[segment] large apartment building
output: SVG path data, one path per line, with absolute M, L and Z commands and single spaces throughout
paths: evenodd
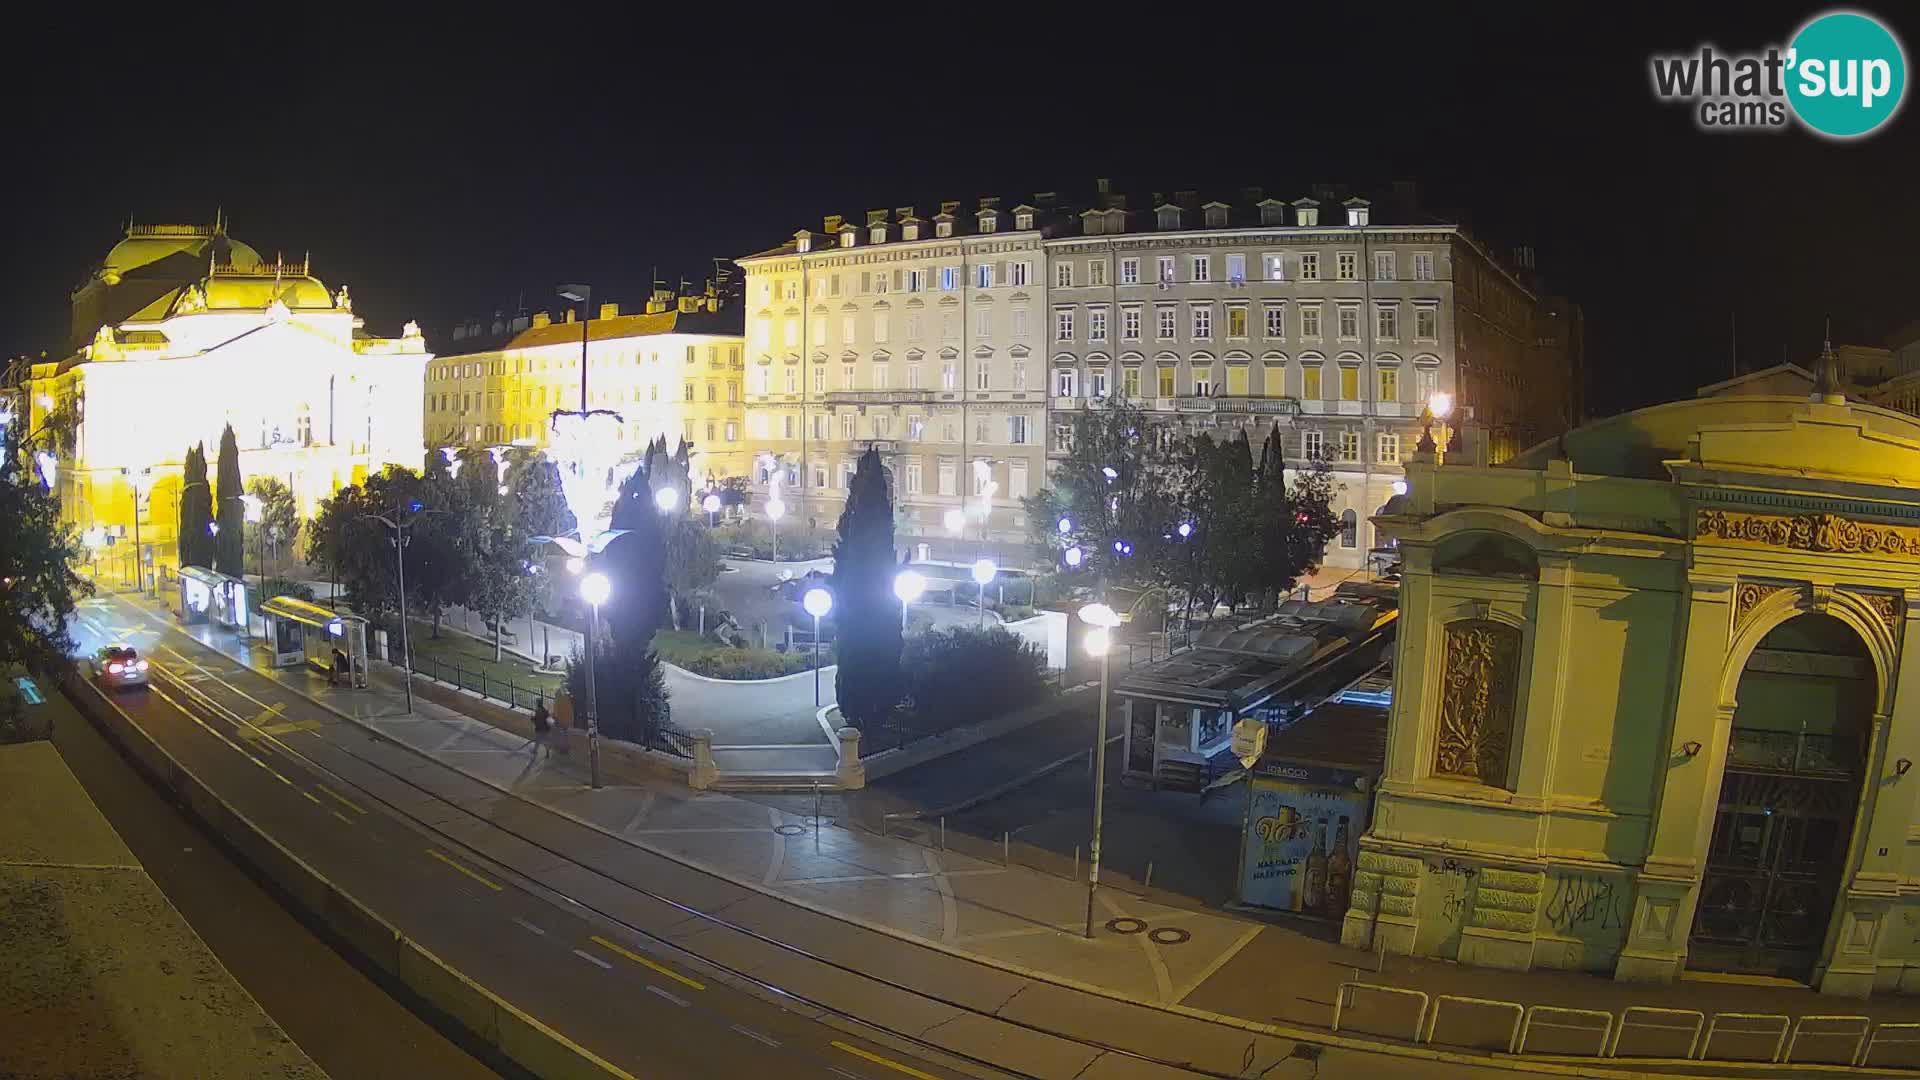
M 619 415 L 612 438 L 636 452 L 657 436 L 692 443 L 692 475 L 702 481 L 746 474 L 752 457 L 745 435 L 743 346 L 739 310 L 711 287 L 702 295 L 680 295 L 657 289 L 640 313 L 622 314 L 617 304 L 604 304 L 584 326 L 586 379 L 582 382 L 583 327 L 570 308 L 557 321 L 546 311 L 468 322 L 454 328 L 446 351 L 427 367 L 424 410 L 426 436 L 429 446 L 497 445 L 549 446 L 554 436 L 549 420 L 555 410 L 604 409 Z
M 779 247 L 738 260 L 746 275 L 749 441 L 769 452 L 753 477 L 760 486 L 779 468 L 788 501 L 802 500 L 804 517 L 828 528 L 840 509 L 853 463 L 868 445 L 881 449 L 895 478 L 901 542 L 923 557 L 969 559 L 980 551 L 1024 563 L 1027 527 L 1018 499 L 1046 485 L 1046 463 L 1069 452 L 1073 414 L 1121 393 L 1171 424 L 1225 438 L 1244 428 L 1256 442 L 1277 425 L 1290 462 L 1329 461 L 1340 487 L 1335 510 L 1347 525 L 1327 554 L 1328 566 L 1360 567 L 1375 544 L 1369 519 L 1394 492 L 1431 401 L 1452 404 L 1435 433 L 1442 443 L 1458 428 L 1458 455 L 1496 463 L 1566 428 L 1578 413 L 1579 307 L 1535 289 L 1530 252 L 1520 251 L 1509 268 L 1458 223 L 1423 214 L 1404 186 L 1377 201 L 1327 188 L 1287 201 L 1249 187 L 1216 199 L 1185 191 L 1134 200 L 1101 184 L 1092 198 L 1072 205 L 1046 193 L 1010 206 L 989 197 L 966 209 L 950 201 L 926 219 L 913 207 L 869 211 L 861 225 L 834 215 Z M 952 510 L 966 512 L 961 530 L 950 528 Z

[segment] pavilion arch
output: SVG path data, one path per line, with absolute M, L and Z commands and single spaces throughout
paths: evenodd
M 1893 702 L 1893 685 L 1898 663 L 1898 645 L 1886 624 L 1872 607 L 1855 594 L 1826 587 L 1800 586 L 1780 587 L 1759 600 L 1747 614 L 1731 639 L 1718 684 L 1717 701 L 1721 709 L 1730 713 L 1736 707 L 1738 686 L 1753 652 L 1768 633 L 1789 620 L 1808 613 L 1827 614 L 1849 627 L 1859 636 L 1874 667 L 1875 699 L 1874 716 L 1881 719 L 1890 715 Z

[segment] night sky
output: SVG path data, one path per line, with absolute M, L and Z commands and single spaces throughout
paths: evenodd
M 453 321 L 514 305 L 552 306 L 555 282 L 589 281 L 600 298 L 638 303 L 650 272 L 703 279 L 712 259 L 768 248 L 825 213 L 1050 190 L 1081 197 L 1103 175 L 1127 192 L 1258 185 L 1291 200 L 1319 181 L 1373 188 L 1413 178 L 1430 206 L 1458 208 L 1497 251 L 1530 242 L 1552 287 L 1585 304 L 1592 409 L 1603 413 L 1681 395 L 1731 372 L 1730 321 L 1738 315 L 1739 361 L 1748 369 L 1813 356 L 1829 312 L 1837 342 L 1876 342 L 1920 316 L 1920 119 L 1913 103 L 1870 139 L 1842 145 L 1805 134 L 1701 134 L 1683 107 L 1655 102 L 1646 69 L 1650 51 L 1688 51 L 1706 41 L 1738 51 L 1784 41 L 1818 6 L 1686 12 L 1677 4 L 1515 7 L 1241 6 L 1149 13 L 949 7 L 933 22 L 898 13 L 774 27 L 743 5 L 713 8 L 710 21 L 632 21 L 553 8 L 492 24 L 475 8 L 456 27 L 400 28 L 316 5 L 296 25 L 194 31 L 189 39 L 113 43 L 88 26 L 49 27 L 15 37 L 45 46 L 8 70 L 14 213 L 7 215 L 0 345 L 10 355 L 60 347 L 69 292 L 116 240 L 121 222 L 205 221 L 224 206 L 234 235 L 268 254 L 312 252 L 316 274 L 332 288 L 345 283 L 375 333 L 417 317 L 440 348 Z M 1864 9 L 1893 23 L 1913 58 L 1920 18 L 1887 3 Z

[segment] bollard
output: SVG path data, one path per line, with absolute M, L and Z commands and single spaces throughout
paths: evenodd
M 1003 866 L 1010 865 L 1010 832 L 1003 831 Z
M 1153 874 L 1153 862 L 1150 860 L 1145 874 L 1144 887 L 1151 889 L 1151 882 Z
M 943 815 L 939 820 L 940 850 L 945 851 L 947 847 L 946 836 L 946 825 L 945 818 Z
M 1080 848 L 1077 844 L 1074 849 L 1073 876 L 1073 880 L 1078 880 L 1079 876 Z
M 692 732 L 692 759 L 693 763 L 689 776 L 689 786 L 695 790 L 704 790 L 709 788 L 717 781 L 718 771 L 712 755 L 712 741 L 715 734 L 709 729 L 698 729 Z

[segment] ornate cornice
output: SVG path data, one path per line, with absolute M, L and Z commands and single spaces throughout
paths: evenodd
M 1718 540 L 1799 551 L 1891 556 L 1904 559 L 1920 559 L 1920 528 L 1865 523 L 1828 513 L 1794 515 L 1750 514 L 1702 508 L 1695 515 L 1695 540 Z

